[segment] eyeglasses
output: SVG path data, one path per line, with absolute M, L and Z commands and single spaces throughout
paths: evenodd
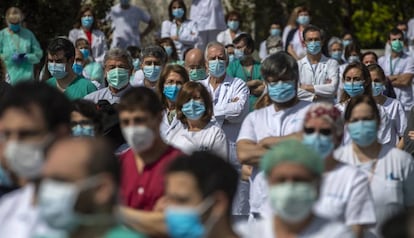
M 323 135 L 328 136 L 330 136 L 332 134 L 332 130 L 331 129 L 321 128 L 322 129 L 318 129 L 318 132 Z M 316 132 L 317 130 L 316 128 L 306 127 L 304 127 L 304 133 L 307 134 L 312 134 Z

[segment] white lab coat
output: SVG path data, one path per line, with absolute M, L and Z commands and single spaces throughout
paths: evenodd
M 176 116 L 174 116 L 172 121 L 169 124 L 168 118 L 168 114 L 167 110 L 164 110 L 162 120 L 160 124 L 160 133 L 163 140 L 167 143 L 168 143 L 168 139 L 166 138 L 169 138 L 171 133 L 174 134 L 175 132 L 173 131 L 177 130 L 180 130 L 182 127 L 182 123 L 178 120 Z
M 178 36 L 179 39 L 176 41 L 174 41 L 180 60 L 183 60 L 183 55 L 186 50 L 190 48 L 194 48 L 195 44 L 198 42 L 199 38 L 198 31 L 198 27 L 196 22 L 191 20 L 187 20 L 182 23 L 180 28 L 177 31 L 177 26 L 175 20 L 171 21 L 170 20 L 166 20 L 162 22 L 161 33 L 161 38 L 167 37 Z
M 361 169 L 371 179 L 370 186 L 374 201 L 377 223 L 376 230 L 372 229 L 373 234 L 379 234 L 379 228 L 387 219 L 398 213 L 408 207 L 414 206 L 414 190 L 412 186 L 414 182 L 414 161 L 410 154 L 388 145 L 383 145 L 378 157 L 376 164 L 376 166 L 374 161 L 365 162 L 363 163 L 359 161 L 354 152 L 351 144 L 338 148 L 334 153 L 334 157 L 342 162 Z
M 110 104 L 119 103 L 121 98 L 131 87 L 129 84 L 126 88 L 114 94 L 110 91 L 109 87 L 104 88 L 91 93 L 85 96 L 84 99 L 87 100 L 91 101 L 95 103 L 98 103 L 99 100 L 107 100 Z
M 261 42 L 259 50 L 259 56 L 261 60 L 264 60 L 268 55 L 266 44 L 266 40 L 265 40 Z
M 217 41 L 222 44 L 224 45 L 233 44 L 233 39 L 231 37 L 230 29 L 227 29 L 221 32 L 217 35 Z M 236 33 L 235 37 L 237 37 L 241 32 L 239 29 Z
M 414 59 L 403 52 L 402 56 L 391 60 L 390 55 L 379 58 L 378 63 L 383 69 L 386 76 L 394 75 L 407 74 L 414 74 Z M 406 112 L 410 111 L 414 104 L 414 98 L 412 84 L 408 86 L 404 87 L 393 87 L 396 94 L 396 98 L 402 103 Z M 392 65 L 393 69 L 391 69 L 391 61 Z
M 190 19 L 196 20 L 199 27 L 198 30 L 201 31 L 218 30 L 222 30 L 226 29 L 226 25 L 225 20 L 223 8 L 220 0 L 193 0 L 192 2 L 190 14 Z
M 101 31 L 97 29 L 93 29 L 95 30 L 92 30 L 92 37 L 91 50 L 92 48 L 91 56 L 93 56 L 94 60 L 102 65 L 103 65 L 104 57 L 108 49 L 105 34 Z M 69 33 L 69 39 L 74 45 L 76 41 L 76 40 L 81 38 L 88 39 L 84 31 L 80 28 L 74 28 L 76 29 L 72 29 Z
M 316 66 L 312 66 L 308 58 L 305 57 L 298 61 L 299 75 L 299 84 L 312 85 L 314 86 L 315 93 L 303 90 L 298 91 L 299 98 L 305 100 L 314 101 L 314 97 L 317 96 L 317 101 L 323 100 L 332 102 L 335 100 L 339 79 L 339 66 L 337 61 L 322 55 L 320 60 Z

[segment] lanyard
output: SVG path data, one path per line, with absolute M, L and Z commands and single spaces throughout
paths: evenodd
M 302 35 L 302 33 L 299 29 L 297 30 L 299 39 L 302 45 L 302 47 L 305 47 L 305 43 Z
M 401 58 L 396 59 L 395 61 L 394 68 L 392 65 L 392 59 L 390 55 L 390 75 L 394 75 L 394 70 L 396 69 L 397 65 L 399 62 Z

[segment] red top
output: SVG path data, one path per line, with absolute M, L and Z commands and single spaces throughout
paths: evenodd
M 183 153 L 179 150 L 170 146 L 160 158 L 160 159 L 150 164 L 146 164 L 141 174 L 138 173 L 133 151 L 130 149 L 125 152 L 120 156 L 121 168 L 121 197 L 124 205 L 137 209 L 151 211 L 160 197 L 164 196 L 164 172 L 169 163 Z
M 92 32 L 87 30 L 84 30 L 85 33 L 87 37 L 87 39 L 90 45 L 92 45 Z

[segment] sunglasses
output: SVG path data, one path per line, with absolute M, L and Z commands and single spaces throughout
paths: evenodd
M 330 129 L 323 129 L 323 128 L 318 130 L 321 135 L 330 136 L 332 134 L 332 130 Z M 304 129 L 304 133 L 307 134 L 312 134 L 316 132 L 317 130 L 314 128 L 309 127 L 305 127 Z

